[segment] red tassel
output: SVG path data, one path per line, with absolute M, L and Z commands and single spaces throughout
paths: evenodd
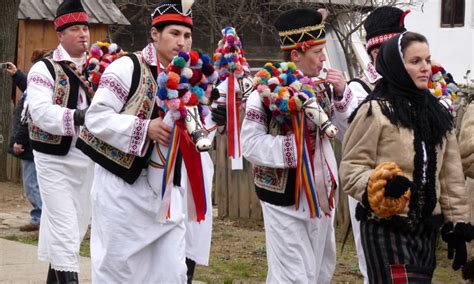
M 412 10 L 408 9 L 404 11 L 401 16 L 400 21 L 400 27 L 403 27 L 404 26 L 404 22 L 406 15 L 410 13 L 411 11 Z

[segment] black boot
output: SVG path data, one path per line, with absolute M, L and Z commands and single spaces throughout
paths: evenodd
M 78 275 L 78 273 L 77 272 L 65 271 L 56 271 L 56 276 L 58 280 L 58 284 L 79 284 Z
M 58 284 L 58 283 L 55 270 L 52 269 L 50 264 L 49 267 L 47 277 L 46 283 L 49 284 Z
M 186 258 L 187 274 L 187 283 L 190 284 L 192 283 L 194 273 L 196 262 L 188 258 Z

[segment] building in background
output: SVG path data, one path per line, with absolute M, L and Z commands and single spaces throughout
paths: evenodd
M 405 22 L 408 30 L 418 32 L 426 36 L 430 44 L 430 48 L 433 59 L 444 66 L 446 70 L 452 74 L 456 82 L 463 84 L 467 83 L 464 77 L 469 69 L 474 73 L 474 5 L 472 0 L 417 0 L 409 8 L 412 12 L 407 16 Z M 474 79 L 471 74 L 470 79 Z M 468 82 L 472 85 L 473 81 Z

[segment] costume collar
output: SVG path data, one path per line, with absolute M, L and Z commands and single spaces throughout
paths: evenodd
M 74 62 L 71 57 L 61 44 L 59 44 L 57 48 L 54 50 L 53 55 L 53 61 L 57 61 L 57 62 L 61 61 Z M 84 57 L 86 54 L 87 53 L 84 53 Z
M 156 66 L 157 64 L 157 59 L 156 50 L 153 43 L 149 43 L 142 51 L 142 56 L 143 54 L 144 58 L 148 65 Z M 166 68 L 160 61 L 160 68 L 164 70 Z

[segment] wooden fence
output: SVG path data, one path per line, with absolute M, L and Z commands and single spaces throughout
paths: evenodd
M 262 219 L 262 214 L 259 200 L 256 195 L 254 189 L 252 166 L 248 161 L 244 160 L 244 170 L 231 170 L 230 160 L 227 156 L 227 136 L 219 134 L 216 138 L 216 148 L 214 160 L 215 164 L 215 174 L 214 201 L 217 205 L 218 209 L 218 215 L 221 219 L 225 217 L 251 219 Z

